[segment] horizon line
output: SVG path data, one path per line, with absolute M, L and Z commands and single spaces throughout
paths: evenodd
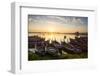
M 75 34 L 77 32 L 71 32 L 73 33 L 69 32 L 27 32 L 30 33 L 64 33 L 71 34 Z M 88 34 L 87 33 L 89 32 L 78 32 L 79 34 L 84 33 Z

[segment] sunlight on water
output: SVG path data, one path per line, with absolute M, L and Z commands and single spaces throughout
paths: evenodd
M 29 36 L 33 36 L 36 35 L 40 37 L 45 38 L 45 40 L 50 40 L 50 42 L 53 40 L 55 40 L 59 42 L 59 44 L 62 40 L 63 41 L 69 42 L 70 40 L 70 38 L 75 39 L 75 34 L 63 34 L 51 33 L 29 33 Z M 66 39 L 64 39 L 64 36 L 66 36 Z M 80 36 L 84 36 L 86 35 L 82 35 Z

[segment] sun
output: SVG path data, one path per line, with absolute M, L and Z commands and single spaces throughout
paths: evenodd
M 49 28 L 49 30 L 47 31 L 51 32 L 55 32 L 55 29 L 53 28 Z

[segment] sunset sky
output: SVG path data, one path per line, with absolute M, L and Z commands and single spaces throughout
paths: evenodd
M 67 16 L 56 16 L 50 15 L 52 16 L 48 15 L 47 16 L 45 15 L 28 15 L 28 28 L 29 26 L 28 30 L 30 30 L 27 32 L 56 32 L 67 33 L 82 32 L 82 33 L 87 32 L 88 20 L 88 18 L 86 17 L 81 17 Z

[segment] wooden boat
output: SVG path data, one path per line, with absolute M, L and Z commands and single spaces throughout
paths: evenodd
M 45 49 L 44 47 L 37 47 L 35 53 L 41 56 L 44 56 L 46 54 Z
M 53 56 L 57 56 L 59 51 L 57 51 L 59 50 L 54 47 L 47 47 L 46 52 L 47 53 Z
M 81 53 L 82 52 L 80 48 L 79 50 L 78 46 L 77 48 L 73 45 L 69 43 L 63 42 L 61 42 L 63 51 L 65 51 L 65 52 L 73 54 L 74 53 Z

